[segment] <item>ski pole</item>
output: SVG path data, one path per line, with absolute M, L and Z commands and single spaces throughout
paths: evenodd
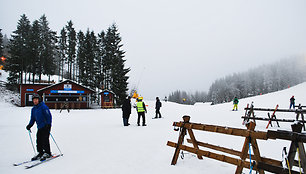
M 256 165 L 255 161 L 253 161 L 252 165 L 251 165 L 249 174 L 251 174 L 254 166 Z M 256 173 L 257 173 L 257 172 L 256 171 Z
M 250 169 L 252 165 L 251 152 L 252 152 L 251 149 L 251 137 L 247 137 L 249 138 L 249 153 L 250 165 Z
M 52 138 L 58 149 L 60 153 L 60 155 L 63 155 L 55 140 L 52 134 L 51 135 L 51 131 L 50 134 Z
M 31 131 L 29 130 L 28 129 L 29 135 L 33 149 L 35 155 L 36 154 L 36 150 L 35 150 L 34 146 L 31 135 Z
M 299 168 L 300 174 L 302 173 L 301 170 L 301 163 L 299 151 L 299 147 L 297 147 L 298 157 Z
M 291 174 L 289 161 L 288 158 L 287 154 L 286 147 L 284 147 L 283 150 L 285 154 L 285 160 L 286 160 L 289 173 L 290 174 Z

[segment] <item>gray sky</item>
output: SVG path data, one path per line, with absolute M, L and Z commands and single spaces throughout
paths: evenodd
M 10 35 L 16 28 L 20 15 L 25 14 L 32 22 L 45 14 L 50 24 L 51 29 L 59 32 L 62 27 L 66 25 L 67 21 L 72 20 L 77 31 L 81 30 L 85 32 L 89 28 L 97 33 L 107 29 L 113 22 L 117 23 L 123 42 L 127 60 L 126 66 L 131 68 L 129 84 L 137 87 L 141 95 L 146 99 L 152 99 L 156 96 L 162 97 L 178 89 L 192 92 L 197 90 L 202 91 L 207 91 L 212 82 L 216 79 L 237 72 L 242 72 L 260 65 L 270 63 L 287 57 L 306 55 L 306 0 L 300 0 L 183 0 L 106 0 L 88 0 L 84 1 L 74 0 L 54 0 L 50 1 L 38 0 L 0 0 L 1 7 L 0 24 L 4 34 Z

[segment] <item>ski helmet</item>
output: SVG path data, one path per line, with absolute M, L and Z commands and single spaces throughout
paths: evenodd
M 32 102 L 34 98 L 37 98 L 40 102 L 41 100 L 41 98 L 39 94 L 35 93 L 32 95 Z

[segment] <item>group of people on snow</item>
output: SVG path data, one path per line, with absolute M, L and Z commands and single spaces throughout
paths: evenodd
M 232 110 L 233 112 L 234 110 L 237 111 L 238 109 L 238 105 L 239 101 L 237 97 L 235 97 L 233 101 L 233 104 L 234 106 Z M 290 104 L 289 109 L 293 108 L 294 110 L 295 108 L 295 99 L 293 95 L 290 99 Z
M 33 125 L 36 123 L 38 131 L 36 136 L 37 140 L 37 146 L 36 146 L 38 154 L 31 159 L 34 160 L 40 160 L 42 161 L 48 158 L 52 157 L 50 146 L 49 138 L 51 129 L 52 117 L 51 113 L 48 107 L 41 99 L 41 97 L 37 94 L 33 94 L 32 99 L 34 105 L 31 111 L 31 115 L 29 123 L 25 128 L 30 132 Z M 136 110 L 138 115 L 137 124 L 140 127 L 140 119 L 142 119 L 142 126 L 146 126 L 146 120 L 145 115 L 147 112 L 146 106 L 144 102 L 142 97 L 138 97 L 136 100 Z M 131 113 L 132 108 L 131 103 L 131 97 L 128 97 L 123 103 L 122 107 L 123 115 L 123 122 L 124 126 L 129 126 L 129 120 Z M 162 107 L 162 103 L 160 101 L 159 97 L 156 97 L 155 110 L 156 114 L 154 118 L 161 118 L 160 108 Z M 233 111 L 238 109 L 238 105 L 239 101 L 236 96 L 233 101 L 233 106 L 234 104 Z M 290 99 L 290 105 L 289 109 L 295 108 L 295 99 L 293 95 Z
M 26 128 L 30 132 L 33 125 L 36 123 L 37 127 L 36 142 L 36 147 L 38 154 L 34 156 L 31 160 L 40 160 L 42 161 L 52 157 L 49 140 L 51 128 L 52 120 L 52 116 L 50 111 L 47 105 L 42 101 L 40 96 L 36 93 L 32 95 L 32 100 L 34 105 L 31 111 L 31 115 L 30 120 Z M 147 109 L 142 97 L 137 98 L 136 109 L 138 114 L 137 125 L 140 126 L 140 120 L 142 117 L 142 126 L 146 126 L 146 122 L 145 113 L 147 113 Z M 131 114 L 131 97 L 128 97 L 124 102 L 122 106 L 123 116 L 123 120 L 124 126 L 129 126 L 129 118 Z M 158 97 L 156 97 L 156 118 L 161 118 L 160 109 L 162 105 Z
M 136 100 L 136 110 L 138 115 L 137 124 L 139 127 L 140 125 L 140 119 L 142 119 L 142 126 L 147 126 L 146 124 L 146 120 L 145 115 L 147 112 L 146 105 L 143 101 L 143 97 L 138 97 Z M 131 113 L 132 106 L 131 105 L 131 97 L 129 96 L 123 103 L 122 108 L 123 116 L 123 122 L 124 126 L 129 126 L 129 120 Z M 160 108 L 162 107 L 159 97 L 156 97 L 156 105 L 155 103 L 156 116 L 153 118 L 161 118 Z

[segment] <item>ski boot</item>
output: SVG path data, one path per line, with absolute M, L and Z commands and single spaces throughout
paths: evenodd
M 48 153 L 44 153 L 40 159 L 40 161 L 43 161 L 47 159 L 48 158 L 52 157 L 52 155 Z
M 43 153 L 38 153 L 37 155 L 32 158 L 31 157 L 31 161 L 39 160 L 43 155 Z

